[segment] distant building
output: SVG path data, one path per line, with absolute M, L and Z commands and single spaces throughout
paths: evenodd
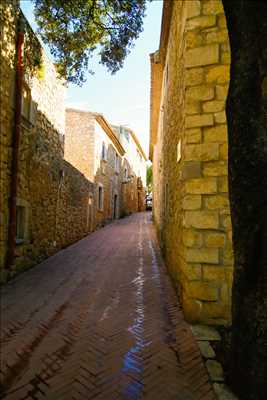
M 122 200 L 122 162 L 125 151 L 106 119 L 100 114 L 73 109 L 66 109 L 65 153 L 65 159 L 73 165 L 89 179 L 95 183 L 95 226 L 100 226 L 109 220 L 115 219 L 121 216 Z
M 145 209 L 145 199 L 146 177 L 146 166 L 147 158 L 136 136 L 132 130 L 124 126 L 113 126 L 112 127 L 118 138 L 125 150 L 125 154 L 122 167 L 123 169 L 123 211 L 126 215 L 133 212 L 142 211 Z

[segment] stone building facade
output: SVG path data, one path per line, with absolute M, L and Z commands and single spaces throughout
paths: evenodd
M 122 162 L 125 151 L 109 124 L 103 115 L 95 113 L 73 109 L 66 109 L 65 155 L 65 159 L 68 161 L 84 174 L 84 176 L 95 184 L 95 191 L 94 196 L 96 200 L 94 212 L 94 227 L 99 227 L 109 221 L 120 217 L 122 213 Z
M 122 211 L 123 215 L 128 215 L 132 213 L 145 210 L 145 200 L 146 178 L 146 166 L 147 158 L 134 132 L 129 128 L 122 126 L 113 126 L 112 127 L 115 133 L 125 150 L 125 154 L 122 165 Z
M 193 322 L 202 322 L 210 324 L 226 324 L 230 322 L 231 294 L 233 267 L 231 224 L 228 195 L 227 160 L 228 156 L 225 105 L 229 83 L 230 67 L 230 51 L 225 16 L 221 0 L 195 0 L 187 1 L 180 0 L 172 2 L 164 1 L 160 45 L 159 51 L 151 54 L 151 101 L 150 158 L 153 162 L 154 208 L 154 218 L 168 267 L 179 290 L 186 318 Z
M 0 88 L 1 104 L 0 124 L 1 128 L 1 182 L 0 247 L 1 261 L 0 268 L 3 279 L 19 270 L 35 264 L 51 254 L 86 235 L 92 228 L 90 221 L 91 209 L 91 197 L 94 192 L 94 184 L 87 179 L 79 170 L 63 159 L 63 139 L 65 123 L 64 85 L 58 78 L 54 65 L 45 55 L 36 37 L 20 11 L 16 1 L 8 1 L 1 4 L 1 60 L 0 65 L 1 71 L 1 84 Z M 14 265 L 6 266 L 8 243 L 8 232 L 10 220 L 9 206 L 11 181 L 11 165 L 14 154 L 12 139 L 15 120 L 15 77 L 17 28 L 20 19 L 23 23 L 25 31 L 24 40 L 24 57 L 25 69 L 22 94 L 22 113 L 19 149 L 17 190 L 16 207 L 16 244 Z M 38 53 L 41 61 L 37 67 L 29 71 L 27 67 L 27 62 L 33 66 L 34 62 L 31 57 L 36 57 Z M 28 49 L 34 49 L 34 54 L 28 53 Z

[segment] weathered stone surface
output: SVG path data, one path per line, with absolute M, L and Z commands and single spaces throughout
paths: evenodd
M 225 106 L 225 102 L 224 101 L 214 100 L 212 101 L 210 101 L 203 103 L 202 107 L 204 112 L 218 112 L 222 110 L 224 110 Z
M 199 231 L 187 229 L 183 231 L 183 244 L 188 247 L 200 247 L 203 243 L 203 236 Z
M 198 179 L 192 179 L 186 182 L 185 183 L 185 189 L 186 193 L 191 194 L 212 194 L 217 192 L 217 183 L 216 178 L 200 178 Z
M 192 128 L 206 126 L 212 126 L 214 123 L 213 116 L 208 114 L 198 114 L 200 115 L 189 116 L 187 117 L 185 122 L 186 124 L 186 128 Z
M 225 234 L 223 233 L 211 232 L 213 233 L 207 233 L 205 237 L 205 242 L 207 247 L 224 247 L 226 239 L 225 236 Z
M 224 281 L 225 279 L 225 273 L 224 268 L 218 267 L 220 266 L 203 265 L 203 280 L 206 281 L 218 282 L 219 283 Z
M 227 141 L 227 126 L 225 125 L 216 125 L 216 126 L 209 128 L 204 128 L 203 137 L 204 135 L 204 142 L 219 143 L 223 143 Z
M 196 0 L 194 1 L 190 1 L 186 6 L 186 15 L 188 19 L 198 16 L 200 14 L 201 10 L 200 0 Z
M 228 39 L 228 33 L 226 29 L 220 29 L 222 30 L 217 30 L 213 32 L 210 32 L 206 34 L 206 42 L 207 44 L 214 43 L 222 43 L 227 41 Z
M 228 171 L 227 163 L 226 163 L 223 161 L 220 161 L 216 162 L 207 162 L 203 163 L 203 175 L 206 176 L 226 176 Z
M 217 229 L 219 226 L 219 217 L 217 212 L 209 211 L 187 211 L 185 212 L 184 225 L 186 228 L 190 227 L 202 229 Z
M 206 263 L 215 264 L 219 262 L 219 254 L 218 249 L 207 249 L 203 248 L 199 249 L 193 249 L 191 248 L 187 250 L 186 255 L 186 260 L 189 262 L 194 263 L 192 262 L 201 263 Z M 204 298 L 205 295 L 203 294 L 201 299 L 204 300 L 213 300 L 209 298 Z M 196 293 L 195 291 L 193 295 Z M 209 296 L 208 294 L 205 296 Z
M 200 161 L 188 161 L 183 164 L 182 171 L 182 176 L 181 174 L 182 179 L 186 180 L 188 179 L 197 178 L 201 177 L 202 174 L 201 165 Z
M 200 112 L 200 102 L 195 100 L 189 99 L 187 97 L 186 102 L 186 114 L 188 115 L 199 114 Z
M 187 296 L 200 300 L 209 301 L 216 301 L 218 298 L 218 289 L 211 285 L 207 283 L 203 282 L 197 282 L 191 281 L 193 282 L 188 282 L 185 286 L 185 291 L 186 289 Z
M 224 161 L 228 160 L 228 143 L 223 143 L 225 144 L 221 144 L 219 149 L 220 159 L 222 160 L 226 160 Z
M 207 360 L 206 363 L 207 368 L 212 381 L 215 382 L 223 382 L 224 380 L 223 370 L 221 364 L 218 362 L 214 360 Z
M 186 195 L 183 199 L 183 209 L 186 210 L 192 210 L 201 209 L 202 199 L 201 195 Z
M 185 82 L 186 86 L 192 86 L 199 85 L 203 82 L 204 78 L 204 73 L 203 68 L 192 68 L 185 71 Z
M 210 143 L 208 144 L 194 144 L 186 146 L 184 153 L 184 157 L 185 161 L 198 161 L 196 160 L 205 161 L 218 160 L 219 156 L 219 148 L 217 143 Z
M 228 193 L 228 178 L 226 177 L 219 177 L 218 180 L 218 191 L 221 193 Z
M 186 139 L 186 143 L 190 144 L 193 143 L 200 143 L 202 135 L 201 128 L 194 128 L 190 129 L 186 129 L 185 134 Z
M 221 0 L 207 0 L 209 1 L 204 1 L 202 7 L 202 11 L 204 15 L 215 15 L 224 13 L 223 5 Z
M 210 44 L 212 45 L 198 47 L 198 48 L 188 50 L 186 56 L 186 67 L 194 67 L 215 64 L 219 62 L 219 48 L 218 44 Z
M 216 97 L 218 100 L 222 100 L 225 101 L 227 97 L 228 91 L 228 85 L 216 85 Z
M 206 81 L 209 83 L 214 83 L 223 84 L 229 82 L 230 76 L 230 69 L 228 65 L 217 65 L 219 66 L 211 67 L 209 70 L 206 76 Z
M 188 30 L 192 30 L 196 28 L 205 28 L 213 26 L 215 26 L 216 22 L 216 17 L 212 15 L 209 15 L 205 16 L 201 16 L 193 18 L 192 18 L 188 21 L 187 22 L 186 26 Z
M 205 201 L 206 208 L 212 210 L 218 209 L 219 210 L 225 210 L 223 209 L 229 210 L 229 201 L 228 196 L 219 195 L 215 195 L 213 196 L 206 196 Z
M 215 353 L 213 349 L 208 341 L 199 341 L 198 343 L 202 356 L 207 359 L 211 359 L 215 357 Z
M 214 96 L 214 88 L 203 85 L 198 85 L 200 86 L 194 86 L 186 89 L 186 99 L 196 100 L 200 101 L 200 100 L 204 101 L 205 100 L 209 100 L 213 98 Z
M 217 341 L 221 340 L 221 338 L 217 330 L 214 328 L 208 326 L 202 325 L 192 325 L 191 330 L 192 328 L 193 333 L 196 337 L 198 341 Z
M 215 122 L 215 123 L 220 124 L 226 123 L 226 115 L 225 111 L 222 111 L 214 114 Z
M 203 45 L 204 43 L 204 38 L 200 35 L 198 34 L 194 31 L 187 31 L 185 35 L 186 46 L 188 50 L 189 49 L 199 47 Z

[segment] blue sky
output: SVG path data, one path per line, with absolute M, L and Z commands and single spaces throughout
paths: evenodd
M 149 54 L 158 49 L 159 44 L 162 8 L 162 0 L 155 0 L 148 4 L 144 24 L 144 30 L 137 41 L 133 50 L 126 60 L 123 69 L 112 76 L 103 66 L 99 64 L 97 55 L 93 58 L 90 68 L 94 70 L 94 75 L 87 74 L 87 82 L 81 87 L 74 85 L 69 85 L 66 98 L 66 105 L 71 107 L 103 113 L 110 123 L 126 125 L 134 130 L 142 145 L 146 153 L 148 153 L 149 139 L 149 118 L 150 96 L 150 65 Z M 33 11 L 33 6 L 30 0 L 21 0 L 21 7 L 34 30 L 36 26 L 34 22 Z

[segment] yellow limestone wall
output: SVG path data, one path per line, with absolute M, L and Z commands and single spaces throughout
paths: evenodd
M 154 195 L 156 209 L 154 215 L 156 225 L 160 233 L 163 250 L 169 269 L 179 289 L 186 318 L 193 322 L 202 322 L 212 324 L 227 324 L 230 320 L 231 292 L 233 265 L 230 216 L 227 181 L 227 128 L 225 112 L 225 104 L 229 83 L 230 51 L 225 17 L 221 0 L 193 0 L 189 1 L 176 1 L 171 4 L 173 8 L 166 57 L 163 67 L 163 82 L 157 143 L 154 147 L 153 163 L 155 188 Z

